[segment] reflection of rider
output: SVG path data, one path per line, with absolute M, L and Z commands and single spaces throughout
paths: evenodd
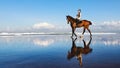
M 81 16 L 81 9 L 78 9 L 78 12 L 76 16 L 76 22 L 77 24 L 80 20 Z
M 76 57 L 79 62 L 80 66 L 82 66 L 82 54 L 87 54 L 93 51 L 92 50 L 90 47 L 89 48 L 92 38 L 91 36 L 90 39 L 87 45 L 86 43 L 83 38 L 84 47 L 80 47 L 76 46 L 76 45 L 75 41 L 77 40 L 72 38 L 72 43 L 71 52 L 68 51 L 67 59 L 69 60 L 73 58 L 74 57 Z

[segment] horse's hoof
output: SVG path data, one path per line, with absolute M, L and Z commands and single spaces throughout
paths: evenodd
M 83 38 L 83 36 L 80 36 L 80 38 Z
M 79 37 L 82 38 L 82 36 Z
M 81 35 L 80 38 L 83 38 L 83 35 Z

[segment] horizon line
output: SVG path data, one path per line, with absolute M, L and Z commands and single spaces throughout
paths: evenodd
M 31 32 L 17 33 L 9 33 L 5 32 L 7 33 L 4 32 L 2 33 L 0 33 L 0 36 L 18 36 L 31 35 L 71 35 L 71 32 L 65 32 L 61 33 L 57 32 L 51 32 L 47 33 L 41 32 Z M 95 32 L 91 34 L 96 35 L 107 35 L 111 34 L 114 35 L 119 33 L 111 32 L 105 32 L 107 33 L 103 32 L 98 33 L 100 32 Z M 84 33 L 84 35 L 89 35 L 89 33 Z M 75 32 L 77 33 L 75 34 L 83 34 L 81 33 Z

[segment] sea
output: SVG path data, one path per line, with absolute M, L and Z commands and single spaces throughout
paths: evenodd
M 89 35 L 90 34 L 87 34 L 81 37 L 78 34 L 77 38 L 75 37 L 71 38 L 71 35 L 67 34 L 45 34 L 22 35 L 16 34 L 18 35 L 0 35 L 0 68 L 120 68 L 120 34 L 116 33 L 101 34 L 97 33 L 98 34 L 93 34 L 91 38 Z

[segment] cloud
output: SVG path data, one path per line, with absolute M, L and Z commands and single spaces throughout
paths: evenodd
M 120 21 L 106 21 L 102 23 L 104 24 L 103 25 L 107 26 L 116 27 L 120 27 Z
M 50 29 L 55 28 L 55 26 L 46 22 L 42 22 L 44 23 L 38 23 L 33 25 L 33 28 L 36 29 Z
M 101 24 L 102 29 L 112 30 L 117 31 L 115 30 L 120 30 L 119 26 L 120 28 L 120 21 L 106 21 L 104 22 L 102 23 L 104 24 Z
M 43 46 L 47 46 L 55 42 L 53 41 L 55 40 L 51 39 L 41 40 L 42 39 L 34 39 L 33 42 L 35 45 Z
M 94 23 L 96 24 L 91 26 L 92 31 L 99 32 L 120 32 L 120 27 L 119 29 L 120 25 L 120 21 L 106 21 L 99 23 Z

